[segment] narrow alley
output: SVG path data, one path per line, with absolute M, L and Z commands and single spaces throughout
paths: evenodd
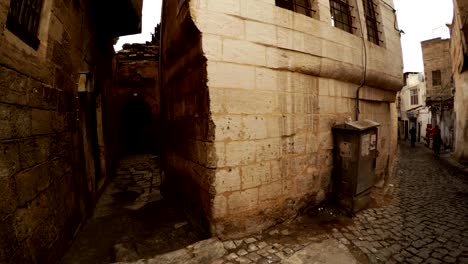
M 204 237 L 192 227 L 179 204 L 173 200 L 164 199 L 161 193 L 161 175 L 159 157 L 153 154 L 130 155 L 120 160 L 117 168 L 115 177 L 105 190 L 96 206 L 92 217 L 88 220 L 70 249 L 61 261 L 65 264 L 94 263 L 111 263 L 117 261 L 131 261 L 178 249 L 198 241 Z

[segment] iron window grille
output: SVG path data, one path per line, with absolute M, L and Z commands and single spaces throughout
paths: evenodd
M 432 84 L 435 85 L 441 85 L 441 71 L 439 70 L 434 70 L 436 71 L 432 71 Z
M 312 9 L 311 5 L 310 0 L 275 0 L 276 6 L 290 10 L 307 16 L 312 17 L 315 12 L 316 11 Z
M 353 25 L 353 16 L 351 15 L 351 11 L 353 7 L 349 4 L 347 0 L 330 0 L 330 7 L 332 22 L 333 26 L 334 26 L 350 33 L 354 33 L 353 32 L 355 28 L 351 25 Z
M 380 45 L 381 40 L 380 39 L 379 34 L 381 33 L 378 29 L 378 25 L 379 23 L 377 19 L 377 14 L 378 14 L 375 10 L 375 9 L 377 5 L 372 1 L 374 0 L 363 0 L 364 6 L 364 10 L 366 22 L 368 40 L 378 45 Z
M 6 27 L 10 31 L 17 36 L 27 44 L 33 48 L 37 49 L 39 45 L 39 40 L 37 36 L 39 24 L 41 10 L 42 8 L 43 0 L 11 0 L 8 14 Z
M 419 102 L 419 89 L 411 89 L 410 92 L 410 101 L 411 105 L 417 105 Z

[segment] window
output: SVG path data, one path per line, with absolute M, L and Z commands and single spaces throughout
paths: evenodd
M 330 0 L 330 8 L 332 21 L 332 25 L 348 32 L 353 33 L 352 21 L 351 10 L 352 6 L 348 5 L 348 0 Z
M 39 45 L 39 39 L 37 38 L 40 16 L 43 0 L 11 0 L 7 20 L 7 29 L 13 33 L 30 46 L 36 50 Z
M 411 105 L 415 105 L 419 104 L 419 89 L 411 89 L 410 92 L 410 101 Z
M 376 5 L 374 4 L 373 0 L 363 0 L 366 23 L 367 30 L 368 40 L 378 45 L 380 45 L 379 31 L 378 28 L 377 14 L 375 10 Z
M 432 71 L 432 85 L 441 85 L 441 71 L 439 70 L 434 70 L 436 71 Z
M 310 1 L 311 0 L 276 0 L 276 6 L 290 10 L 291 10 L 295 12 L 303 14 L 307 16 L 312 17 L 312 16 L 315 11 L 311 8 Z

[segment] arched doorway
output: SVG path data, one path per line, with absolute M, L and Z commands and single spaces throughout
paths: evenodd
M 151 133 L 153 125 L 152 114 L 152 110 L 149 104 L 141 97 L 134 96 L 129 99 L 122 109 L 122 141 L 125 149 L 128 154 L 134 154 L 150 152 L 153 145 L 152 142 Z

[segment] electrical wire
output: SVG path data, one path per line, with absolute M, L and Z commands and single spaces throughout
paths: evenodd
M 398 28 L 397 23 L 397 18 L 396 14 L 397 10 L 392 6 L 390 4 L 383 0 L 380 0 L 380 2 L 381 2 L 391 9 L 394 15 L 394 29 L 397 31 L 401 34 L 405 34 L 406 33 L 402 30 Z

